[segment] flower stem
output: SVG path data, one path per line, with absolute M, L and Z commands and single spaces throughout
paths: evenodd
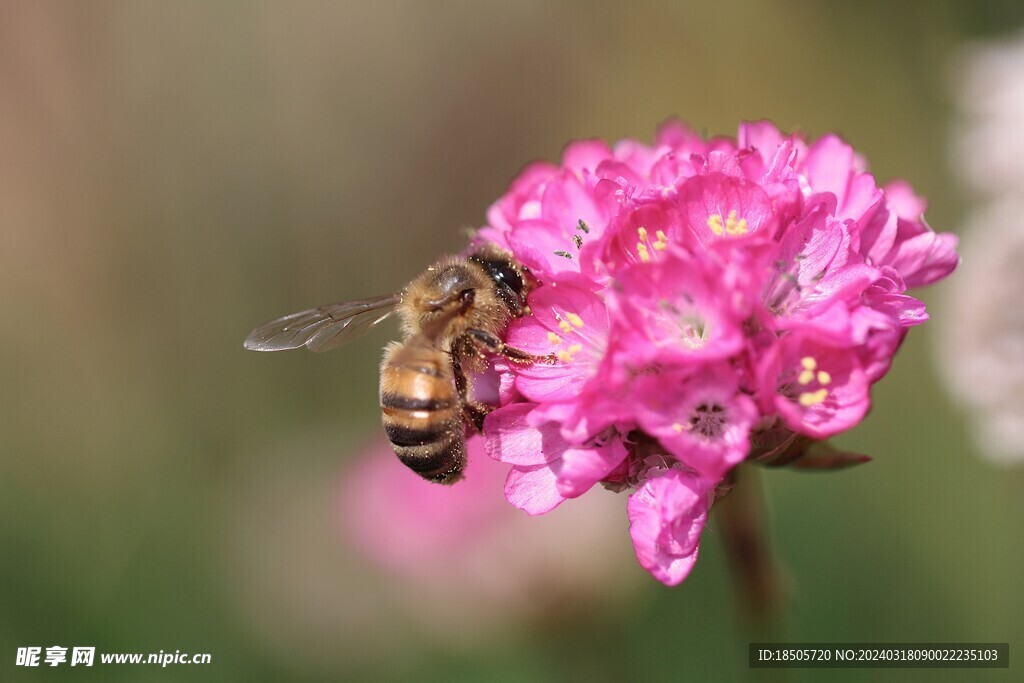
M 715 510 L 721 541 L 724 545 L 733 580 L 737 587 L 737 596 L 743 616 L 754 626 L 767 632 L 778 631 L 778 623 L 784 603 L 784 594 L 779 566 L 769 544 L 765 521 L 766 514 L 762 486 L 757 468 L 745 466 L 732 471 L 732 487 L 728 494 L 716 501 Z

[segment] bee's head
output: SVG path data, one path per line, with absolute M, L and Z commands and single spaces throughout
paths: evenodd
M 475 283 L 470 272 L 460 264 L 455 263 L 438 269 L 430 279 L 425 290 L 426 299 L 424 303 L 424 310 L 439 312 L 467 308 L 472 305 L 474 297 Z
M 422 333 L 431 338 L 458 337 L 468 328 L 477 328 L 495 333 L 511 317 L 518 317 L 526 308 L 526 296 L 534 282 L 522 266 L 511 255 L 493 246 L 486 246 L 463 258 L 449 257 L 430 267 L 408 286 L 404 292 L 402 315 L 409 333 Z
M 469 259 L 480 264 L 492 279 L 504 298 L 512 297 L 521 305 L 525 305 L 525 299 L 529 289 L 529 277 L 528 270 L 514 259 L 508 253 L 493 247 L 484 247 L 472 255 Z

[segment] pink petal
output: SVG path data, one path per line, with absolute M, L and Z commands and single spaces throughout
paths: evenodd
M 887 262 L 902 275 L 908 287 L 916 287 L 930 284 L 949 275 L 959 264 L 960 258 L 956 250 L 958 239 L 955 235 L 948 233 L 939 234 L 929 230 L 897 245 Z
M 833 134 L 828 134 L 818 139 L 810 146 L 805 164 L 805 173 L 809 183 L 814 192 L 829 192 L 835 195 L 840 207 L 844 204 L 851 178 L 855 170 L 855 161 L 852 147 Z
M 572 255 L 577 254 L 571 231 L 545 218 L 520 221 L 512 229 L 507 238 L 510 249 L 520 262 L 527 266 L 542 280 L 548 280 L 562 272 L 579 272 L 580 268 L 578 259 Z M 568 258 L 560 254 L 570 254 Z
M 565 450 L 555 468 L 557 476 L 557 486 L 559 493 L 567 498 L 574 498 L 589 490 L 595 484 L 603 479 L 625 459 L 627 451 L 624 445 L 617 439 L 602 448 L 586 448 L 576 447 Z
M 679 199 L 691 231 L 697 240 L 705 244 L 718 240 L 733 239 L 761 234 L 771 236 L 775 233 L 776 222 L 770 198 L 759 185 L 745 180 L 721 173 L 712 173 L 689 178 L 680 189 Z M 737 221 L 746 220 L 744 235 L 715 235 L 708 222 L 713 216 L 724 223 L 732 212 Z
M 900 218 L 911 220 L 918 220 L 924 213 L 927 207 L 927 201 L 916 194 L 910 184 L 904 181 L 897 180 L 887 183 L 884 187 L 885 195 L 891 206 Z
M 565 498 L 557 491 L 555 473 L 546 465 L 527 468 L 512 467 L 506 480 L 504 491 L 508 502 L 531 515 L 539 515 L 548 512 L 564 502 Z
M 517 403 L 500 408 L 489 414 L 485 420 L 484 427 L 487 455 L 496 460 L 518 466 L 534 466 L 546 463 L 548 459 L 545 455 L 547 443 L 556 438 L 559 446 L 563 443 L 555 428 L 547 433 L 527 423 L 527 416 L 537 406 L 529 403 Z
M 811 324 L 791 330 L 763 359 L 762 380 L 762 397 L 772 404 L 787 426 L 794 431 L 819 439 L 831 437 L 852 427 L 862 420 L 870 405 L 868 380 L 855 349 L 836 345 Z M 804 358 L 814 359 L 815 366 L 806 383 L 798 383 Z M 821 385 L 816 379 L 818 370 L 827 372 L 827 382 Z M 806 396 L 813 401 L 808 404 L 801 403 L 801 397 Z M 766 413 L 772 409 L 766 405 Z M 814 398 L 820 391 L 822 396 Z
M 598 139 L 587 139 L 570 142 L 564 149 L 562 155 L 562 166 L 575 172 L 581 173 L 585 171 L 592 174 L 601 162 L 612 157 L 612 150 L 604 140 Z
M 767 120 L 753 122 L 744 121 L 738 126 L 737 143 L 740 148 L 752 148 L 763 158 L 766 164 L 773 158 L 777 149 L 786 138 L 773 123 Z
M 602 204 L 596 200 L 591 189 L 586 186 L 576 177 L 570 175 L 555 183 L 550 183 L 545 189 L 542 199 L 542 214 L 544 218 L 556 224 L 571 237 L 578 232 L 585 240 L 589 235 L 594 236 L 601 234 L 608 220 L 602 210 Z M 580 219 L 586 223 L 591 232 L 586 234 L 578 229 Z
M 677 470 L 668 470 L 646 481 L 642 487 L 630 495 L 627 505 L 627 513 L 630 523 L 630 534 L 639 563 L 656 578 L 667 585 L 676 585 L 686 578 L 697 560 L 699 537 L 706 521 L 708 508 L 707 495 L 709 482 L 694 475 Z
M 655 143 L 660 146 L 668 146 L 678 152 L 685 151 L 689 153 L 702 150 L 704 142 L 700 135 L 679 119 L 673 118 L 667 120 L 658 126 L 655 136 Z
M 632 406 L 637 421 L 645 432 L 656 438 L 673 455 L 687 466 L 713 478 L 718 478 L 747 456 L 750 447 L 749 430 L 759 414 L 753 402 L 739 391 L 735 370 L 728 364 L 722 363 L 693 370 L 670 371 L 663 374 L 638 378 L 633 385 Z M 693 418 L 702 418 L 696 406 L 715 407 L 720 433 L 709 436 L 700 433 L 689 429 Z
M 848 191 L 843 203 L 839 205 L 836 216 L 839 220 L 850 219 L 858 221 L 870 210 L 876 205 L 883 195 L 882 191 L 877 186 L 874 178 L 871 174 L 863 173 L 852 178 L 848 187 Z

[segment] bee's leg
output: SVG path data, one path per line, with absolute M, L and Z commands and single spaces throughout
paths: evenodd
M 555 364 L 558 360 L 553 354 L 539 356 L 508 345 L 494 335 L 482 330 L 474 328 L 467 330 L 466 334 L 477 347 L 485 349 L 490 352 L 501 356 L 513 362 L 522 364 L 535 363 Z
M 484 420 L 494 408 L 486 404 L 474 401 L 469 398 L 469 381 L 463 370 L 457 353 L 452 353 L 452 366 L 455 382 L 464 416 L 473 424 L 477 431 L 482 433 Z

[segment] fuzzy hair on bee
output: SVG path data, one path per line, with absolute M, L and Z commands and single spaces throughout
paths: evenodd
M 466 369 L 477 372 L 486 367 L 480 346 L 468 332 L 474 330 L 501 336 L 511 319 L 523 314 L 528 291 L 521 267 L 505 253 L 495 248 L 487 247 L 466 258 L 447 257 L 425 270 L 406 287 L 399 310 L 405 340 L 421 334 L 433 339 L 440 349 L 460 355 Z M 462 305 L 456 314 L 438 303 L 451 300 L 454 295 L 461 296 Z
M 409 338 L 422 333 L 431 336 L 433 328 L 440 327 L 440 333 L 436 341 L 441 348 L 450 351 L 453 342 L 463 336 L 467 330 L 475 328 L 490 331 L 502 331 L 513 315 L 507 302 L 498 294 L 494 276 L 475 260 L 448 257 L 424 271 L 407 286 L 399 312 L 401 316 L 404 337 Z M 437 321 L 445 316 L 444 310 L 436 310 L 436 302 L 443 300 L 451 292 L 473 291 L 473 302 L 464 312 L 447 320 L 445 324 L 439 326 Z

